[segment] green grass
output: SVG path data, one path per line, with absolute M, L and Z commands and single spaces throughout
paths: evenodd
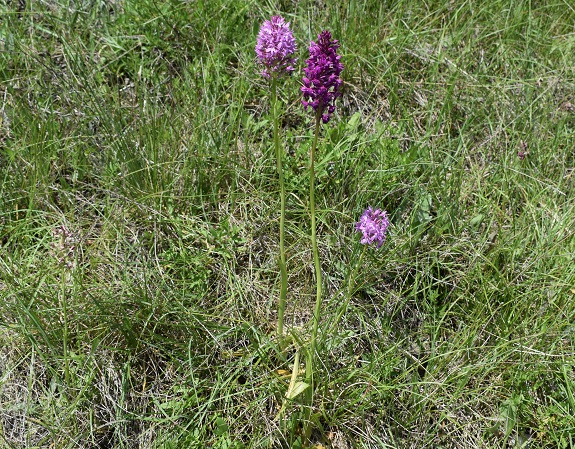
M 341 43 L 345 88 L 334 119 L 322 129 L 316 164 L 318 241 L 325 286 L 310 440 L 325 447 L 566 448 L 575 446 L 575 94 L 575 10 L 568 1 L 349 1 L 336 2 L 235 0 L 3 2 L 0 13 L 0 448 L 293 448 L 308 407 L 299 396 L 287 404 L 283 419 L 277 420 L 294 366 L 295 345 L 282 355 L 277 345 L 279 199 L 267 86 L 255 64 L 254 43 L 261 22 L 279 12 L 292 23 L 302 68 L 309 40 L 327 27 Z M 300 107 L 299 72 L 281 90 L 287 200 L 286 243 L 289 279 L 286 327 L 303 344 L 310 336 L 315 293 L 308 206 L 308 154 L 312 137 L 312 117 Z M 367 250 L 346 313 L 333 332 L 327 332 L 344 303 L 350 273 L 362 249 L 353 224 L 368 205 L 388 210 L 393 225 L 383 248 Z M 65 242 L 56 233 L 64 228 L 71 235 Z

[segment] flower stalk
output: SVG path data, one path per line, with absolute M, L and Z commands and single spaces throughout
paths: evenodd
M 277 99 L 277 80 L 276 76 L 272 76 L 271 91 L 272 112 L 274 125 L 273 135 L 277 169 L 279 178 L 280 202 L 280 229 L 279 242 L 280 248 L 279 261 L 280 275 L 281 279 L 280 284 L 280 297 L 278 305 L 278 321 L 277 332 L 280 345 L 283 345 L 284 331 L 284 318 L 287 299 L 287 273 L 285 251 L 285 221 L 286 199 L 283 169 L 282 164 L 282 152 L 280 147 L 279 134 L 279 107 Z
M 311 226 L 311 237 L 315 271 L 316 279 L 316 300 L 313 318 L 313 325 L 309 353 L 309 359 L 306 365 L 306 377 L 313 387 L 313 360 L 315 356 L 317 335 L 319 326 L 319 317 L 321 308 L 322 296 L 322 277 L 317 240 L 316 224 L 315 203 L 315 170 L 314 166 L 316 149 L 321 121 L 321 110 L 317 110 L 315 117 L 315 127 L 313 140 L 310 153 L 310 204 Z
M 345 298 L 344 303 L 330 328 L 333 333 L 341 318 L 346 311 L 350 300 L 353 293 L 353 289 L 355 285 L 354 280 L 367 250 L 368 246 L 373 245 L 380 248 L 385 241 L 387 234 L 387 230 L 390 223 L 386 212 L 379 209 L 374 209 L 370 206 L 364 212 L 356 224 L 355 231 L 363 233 L 360 242 L 364 246 L 361 254 L 348 280 L 347 294 Z
M 355 286 L 355 282 L 354 281 L 367 249 L 367 245 L 364 246 L 360 256 L 352 271 L 349 276 L 348 281 L 346 296 L 344 302 L 339 311 L 336 317 L 332 323 L 330 329 L 330 333 L 334 332 L 342 317 L 345 314 Z

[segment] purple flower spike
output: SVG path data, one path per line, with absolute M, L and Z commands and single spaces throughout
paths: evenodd
M 339 76 L 344 67 L 340 61 L 341 57 L 335 53 L 339 47 L 338 40 L 331 40 L 332 37 L 329 31 L 324 31 L 319 34 L 317 43 L 311 42 L 309 49 L 310 53 L 310 58 L 306 61 L 307 66 L 304 70 L 303 87 L 301 88 L 304 98 L 302 103 L 307 111 L 309 105 L 315 112 L 320 111 L 323 123 L 327 123 L 335 109 L 335 99 L 341 95 L 340 88 L 342 81 Z
M 366 245 L 377 244 L 378 249 L 384 243 L 389 222 L 386 211 L 382 211 L 379 209 L 373 210 L 370 206 L 362 215 L 359 222 L 356 225 L 356 231 L 362 232 L 363 236 L 361 240 L 361 243 Z
M 270 21 L 265 21 L 262 25 L 259 32 L 255 49 L 259 61 L 264 67 L 262 75 L 267 78 L 274 74 L 280 75 L 285 73 L 290 74 L 294 71 L 294 66 L 296 59 L 291 57 L 296 52 L 296 42 L 289 27 L 290 23 L 285 21 L 281 16 L 273 16 Z

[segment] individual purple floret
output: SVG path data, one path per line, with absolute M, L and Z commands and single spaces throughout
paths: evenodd
M 281 16 L 273 16 L 270 21 L 265 21 L 262 25 L 259 32 L 255 49 L 259 61 L 264 67 L 262 75 L 268 79 L 271 75 L 291 74 L 294 70 L 296 59 L 292 57 L 296 50 L 296 42 L 289 27 L 290 23 L 285 21 Z
M 359 222 L 356 225 L 356 231 L 362 232 L 363 236 L 360 243 L 368 245 L 376 243 L 378 248 L 381 247 L 385 240 L 386 236 L 386 232 L 389 225 L 389 220 L 386 211 L 382 211 L 379 209 L 374 210 L 370 206 L 362 215 Z
M 303 104 L 306 110 L 308 106 L 312 107 L 315 112 L 319 111 L 322 115 L 322 122 L 327 123 L 335 109 L 335 99 L 341 95 L 340 88 L 342 81 L 339 76 L 344 67 L 340 61 L 341 57 L 335 53 L 339 47 L 338 40 L 331 40 L 331 33 L 328 31 L 322 31 L 318 36 L 317 44 L 312 41 L 309 48 L 310 53 L 310 57 L 306 62 L 307 66 L 304 70 L 303 86 L 301 90 L 304 96 Z

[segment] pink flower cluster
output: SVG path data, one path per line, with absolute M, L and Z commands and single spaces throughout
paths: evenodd
M 315 112 L 319 111 L 322 115 L 322 122 L 327 123 L 335 109 L 334 100 L 341 95 L 340 88 L 343 80 L 339 77 L 344 67 L 340 61 L 341 57 L 336 52 L 339 47 L 337 39 L 332 41 L 332 37 L 329 31 L 324 31 L 319 34 L 317 43 L 312 41 L 309 48 L 310 54 L 310 58 L 306 61 L 307 66 L 304 70 L 303 86 L 301 89 L 304 95 L 303 105 L 306 109 L 310 105 Z
M 360 242 L 367 245 L 376 244 L 378 248 L 384 243 L 389 222 L 386 211 L 382 211 L 379 209 L 374 210 L 373 208 L 369 207 L 362 215 L 359 222 L 356 225 L 356 232 L 362 232 L 363 236 Z
M 276 75 L 289 74 L 295 70 L 293 66 L 297 60 L 291 56 L 296 52 L 296 41 L 290 29 L 290 24 L 284 20 L 281 16 L 273 16 L 270 21 L 266 21 L 262 24 L 257 40 L 255 51 L 259 61 L 264 67 L 262 75 L 268 79 L 272 74 Z

